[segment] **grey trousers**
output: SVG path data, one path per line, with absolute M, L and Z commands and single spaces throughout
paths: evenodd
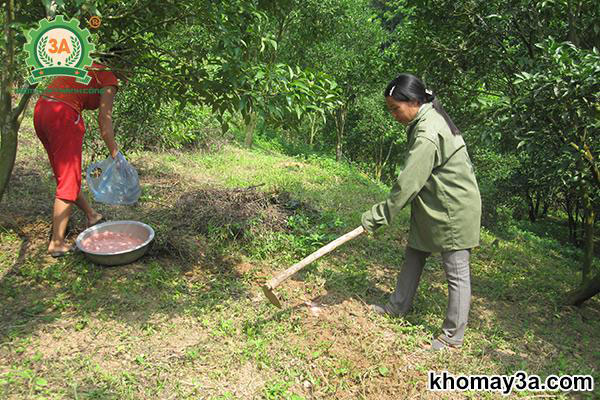
M 471 294 L 469 261 L 470 249 L 442 252 L 442 259 L 448 284 L 448 293 L 449 293 L 446 317 L 443 323 L 441 339 L 452 345 L 462 345 L 470 307 Z M 411 308 L 426 260 L 430 253 L 406 247 L 405 260 L 401 271 L 398 276 L 395 290 L 390 297 L 390 301 L 386 306 L 389 312 L 399 315 L 405 315 Z

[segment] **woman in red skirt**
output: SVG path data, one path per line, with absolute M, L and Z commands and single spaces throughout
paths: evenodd
M 90 81 L 87 85 L 79 83 L 73 77 L 58 77 L 53 80 L 44 94 L 39 99 L 34 110 L 34 125 L 36 133 L 46 149 L 57 185 L 53 210 L 52 236 L 48 248 L 48 253 L 54 257 L 59 257 L 74 249 L 65 243 L 65 234 L 68 221 L 74 204 L 86 214 L 88 225 L 94 225 L 104 218 L 91 207 L 81 192 L 81 167 L 83 138 L 85 133 L 85 127 L 81 112 L 85 110 L 99 110 L 98 117 L 100 133 L 111 155 L 114 159 L 119 151 L 115 141 L 112 120 L 113 103 L 118 87 L 118 77 L 103 64 L 93 63 L 89 69 Z

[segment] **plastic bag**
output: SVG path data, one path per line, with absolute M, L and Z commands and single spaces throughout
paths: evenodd
M 114 160 L 111 156 L 105 160 L 95 163 L 90 164 L 87 169 L 87 181 L 91 192 L 95 200 L 102 203 L 117 205 L 130 205 L 136 203 L 141 193 L 137 171 L 132 165 L 128 163 L 124 156 L 119 151 Z M 100 169 L 100 175 L 95 177 L 93 172 Z

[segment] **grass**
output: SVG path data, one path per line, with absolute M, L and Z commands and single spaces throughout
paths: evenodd
M 274 399 L 501 398 L 495 393 L 427 392 L 427 371 L 447 370 L 455 374 L 511 374 L 519 370 L 544 377 L 550 374 L 591 374 L 599 382 L 600 300 L 592 299 L 579 309 L 561 306 L 562 295 L 578 284 L 578 253 L 525 224 L 511 226 L 498 242 L 496 234 L 482 229 L 482 244 L 472 255 L 473 301 L 465 345 L 461 352 L 430 353 L 425 348 L 443 321 L 446 304 L 445 278 L 438 256 L 429 259 L 412 312 L 404 319 L 384 318 L 370 314 L 365 304 L 383 301 L 394 284 L 407 236 L 408 211 L 392 226 L 371 237 L 361 237 L 316 262 L 284 283 L 277 291 L 284 302 L 284 309 L 275 309 L 264 298 L 259 284 L 334 238 L 358 226 L 361 212 L 386 196 L 386 189 L 346 166 L 316 157 L 290 158 L 262 148 L 249 151 L 230 146 L 217 153 L 133 153 L 127 155 L 140 173 L 143 195 L 138 205 L 131 207 L 94 206 L 113 219 L 136 219 L 152 224 L 158 235 L 152 252 L 134 264 L 110 268 L 95 266 L 78 254 L 55 260 L 45 255 L 53 188 L 46 157 L 27 120 L 21 134 L 19 152 L 10 191 L 0 205 L 0 399 Z M 71 238 L 86 227 L 80 212 L 72 217 Z M 594 394 L 547 393 L 557 398 L 594 398 Z M 513 397 L 535 396 L 541 393 L 513 393 Z M 243 201 L 254 206 L 242 211 Z

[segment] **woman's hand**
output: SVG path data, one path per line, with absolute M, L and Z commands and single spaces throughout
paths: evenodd
M 370 210 L 363 213 L 361 219 L 361 223 L 368 235 L 372 235 L 375 231 L 380 226 L 373 221 L 372 211 Z

